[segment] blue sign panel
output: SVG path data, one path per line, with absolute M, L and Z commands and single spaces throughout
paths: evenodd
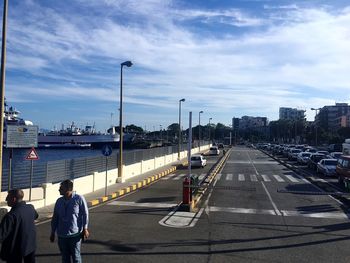
M 104 145 L 102 148 L 102 154 L 105 156 L 110 156 L 112 153 L 112 147 L 109 145 Z

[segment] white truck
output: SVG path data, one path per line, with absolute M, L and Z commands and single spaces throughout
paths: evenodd
M 346 155 L 350 155 L 350 139 L 345 139 L 345 142 L 342 144 L 343 148 L 343 154 Z

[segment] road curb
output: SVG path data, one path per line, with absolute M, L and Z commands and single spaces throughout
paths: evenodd
M 226 154 L 222 156 L 220 160 L 216 163 L 214 167 L 209 173 L 209 175 L 206 180 L 208 186 L 213 181 L 215 177 L 221 170 L 226 161 L 231 153 L 232 148 L 230 148 Z M 204 195 L 206 192 L 208 188 L 206 187 L 203 189 L 199 190 L 197 194 L 193 197 L 191 205 L 191 210 L 196 208 Z
M 146 186 L 175 171 L 178 169 L 178 166 L 174 166 L 170 168 L 156 174 L 148 177 L 136 183 L 132 183 L 132 184 L 117 191 L 109 194 L 108 196 L 103 196 L 101 197 L 87 202 L 89 208 L 90 207 L 96 206 L 98 205 L 114 199 L 125 195 L 131 192 L 133 192 Z

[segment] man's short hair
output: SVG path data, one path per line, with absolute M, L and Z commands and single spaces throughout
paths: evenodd
M 68 180 L 65 180 L 61 182 L 61 186 L 64 186 L 68 191 L 72 191 L 73 189 L 73 182 L 71 180 L 67 179 Z
M 22 201 L 24 196 L 24 192 L 20 189 L 11 189 L 13 190 L 9 190 L 8 193 L 10 195 L 13 197 L 14 197 L 18 200 L 16 201 Z

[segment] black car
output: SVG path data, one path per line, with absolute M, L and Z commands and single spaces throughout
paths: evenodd
M 326 158 L 326 155 L 317 153 L 313 153 L 310 157 L 308 161 L 308 167 L 314 170 L 318 169 L 317 168 L 317 163 L 321 160 Z

